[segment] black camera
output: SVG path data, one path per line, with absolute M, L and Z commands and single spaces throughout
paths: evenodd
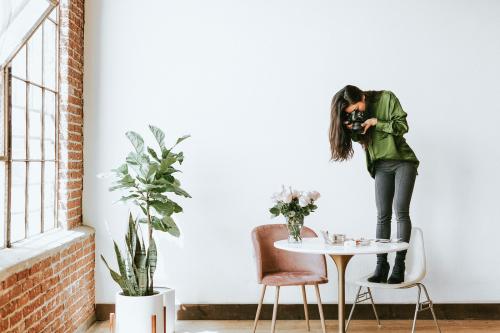
M 356 110 L 350 113 L 346 113 L 345 117 L 345 121 L 346 125 L 352 125 L 352 131 L 355 133 L 359 134 L 363 132 L 363 128 L 361 125 L 367 120 L 366 116 L 366 112 Z

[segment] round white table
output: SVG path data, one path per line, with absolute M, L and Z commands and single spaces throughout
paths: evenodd
M 287 239 L 274 242 L 276 248 L 288 251 L 295 252 L 313 254 L 321 254 L 328 255 L 332 258 L 336 265 L 338 274 L 338 311 L 339 333 L 345 333 L 345 317 L 344 313 L 345 303 L 345 271 L 348 263 L 353 255 L 368 254 L 377 254 L 395 252 L 408 249 L 409 244 L 404 242 L 390 243 L 371 242 L 371 244 L 365 246 L 335 245 L 325 244 L 324 240 L 319 238 L 304 238 L 301 244 L 297 244 L 289 243 Z

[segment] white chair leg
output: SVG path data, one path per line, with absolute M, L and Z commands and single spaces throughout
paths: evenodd
M 307 298 L 305 288 L 304 284 L 303 286 L 302 284 L 301 288 L 303 300 L 305 317 L 307 328 L 308 331 L 310 331 L 309 317 L 308 313 L 307 302 Z
M 318 306 L 319 313 L 322 327 L 322 332 L 325 333 L 326 333 L 326 328 L 323 311 L 322 305 L 319 288 L 317 284 L 316 283 L 315 288 Z
M 417 317 L 419 310 L 420 306 L 420 302 L 421 290 L 420 284 L 416 284 L 416 285 L 418 288 L 418 293 L 416 305 L 413 322 L 412 324 L 412 328 L 411 332 L 414 333 L 415 331 Z
M 363 287 L 359 286 L 357 292 L 356 296 L 352 305 L 352 307 L 345 327 L 345 332 L 349 331 L 348 330 L 351 319 L 356 305 L 360 294 L 360 292 L 362 288 Z
M 261 310 L 264 297 L 266 289 L 266 285 L 263 285 L 261 291 L 261 293 L 259 302 L 257 310 L 253 328 L 253 333 L 255 333 L 260 315 Z
M 424 284 L 421 284 L 421 286 L 423 289 L 427 299 L 428 305 L 429 303 L 429 308 L 431 311 L 436 327 L 439 333 L 441 332 L 437 319 L 435 313 L 433 309 L 433 305 L 432 301 L 431 301 L 427 290 Z
M 378 327 L 381 328 L 381 324 L 376 309 L 373 298 L 371 291 L 371 290 L 368 286 L 367 288 L 371 302 L 374 314 L 376 318 L 377 324 Z
M 275 331 L 276 321 L 278 305 L 279 295 L 280 288 L 278 285 L 276 288 L 275 300 L 273 310 L 272 320 L 271 329 L 271 333 L 274 333 Z

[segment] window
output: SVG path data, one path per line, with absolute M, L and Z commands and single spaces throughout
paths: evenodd
M 56 7 L 40 24 L 12 58 L 3 68 L 0 81 L 2 110 L 0 120 L 3 125 L 0 137 L 0 213 L 0 243 L 0 247 L 8 247 L 13 243 L 57 227 L 56 209 L 57 179 L 56 175 L 58 170 L 57 151 L 58 96 L 58 15 Z

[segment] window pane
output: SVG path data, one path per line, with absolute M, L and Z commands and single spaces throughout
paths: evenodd
M 26 119 L 26 84 L 22 81 L 13 78 L 12 81 L 12 117 L 12 158 L 17 159 L 26 159 L 25 150 Z
M 56 171 L 54 162 L 46 162 L 44 169 L 44 215 L 43 219 L 44 225 L 44 231 L 46 231 L 55 228 L 55 175 Z
M 28 100 L 29 108 L 29 154 L 30 159 L 41 159 L 41 121 L 42 99 L 42 89 L 33 85 L 29 85 L 29 96 Z
M 56 82 L 56 27 L 54 23 L 49 20 L 45 20 L 44 27 L 44 36 L 43 40 L 44 44 L 44 74 L 44 86 L 55 90 Z
M 14 242 L 25 238 L 25 168 L 26 162 L 12 162 L 12 177 L 11 200 L 11 241 Z
M 11 64 L 12 68 L 12 75 L 16 76 L 23 79 L 26 79 L 26 48 L 24 45 L 21 50 L 18 53 L 13 59 Z
M 42 84 L 42 30 L 40 27 L 33 35 L 30 39 L 28 43 L 28 79 L 33 82 L 40 84 Z
M 5 164 L 4 162 L 0 162 L 0 248 L 4 247 L 5 245 L 5 218 L 4 220 L 5 214 L 4 200 L 5 196 Z
M 56 109 L 55 100 L 55 94 L 46 90 L 45 93 L 44 108 L 45 106 L 44 114 L 45 112 L 44 119 L 44 139 L 45 159 L 50 160 L 55 158 L 55 107 Z
M 41 232 L 41 162 L 29 162 L 28 177 L 28 212 L 29 236 L 35 235 Z

